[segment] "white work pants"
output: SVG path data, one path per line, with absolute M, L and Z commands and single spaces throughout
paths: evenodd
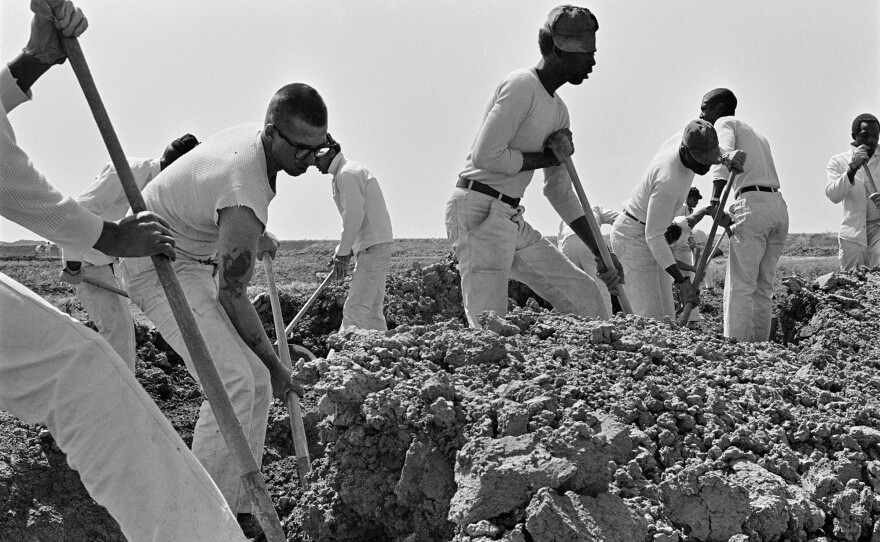
M 839 239 L 839 257 L 840 269 L 844 271 L 849 271 L 854 270 L 859 266 L 875 267 L 880 265 L 880 221 L 867 225 L 867 246 L 843 239 Z
M 746 342 L 760 342 L 769 340 L 772 312 L 772 297 L 777 265 L 788 234 L 789 218 L 786 204 L 781 194 L 756 191 L 743 193 L 729 208 L 735 223 L 734 236 L 730 241 L 730 252 L 724 290 L 724 336 Z
M 178 254 L 174 268 L 194 315 L 257 463 L 261 466 L 271 395 L 271 384 L 268 369 L 240 337 L 218 300 L 217 284 L 213 276 L 214 268 Z M 132 301 L 137 304 L 165 339 L 184 360 L 193 379 L 199 380 L 190 356 L 150 258 L 127 258 L 122 261 L 121 267 L 125 284 Z M 234 512 L 245 513 L 252 511 L 251 502 L 240 480 L 240 474 L 227 447 L 210 404 L 206 398 L 201 406 L 193 437 L 193 452 L 214 480 Z
M 611 296 L 605 284 L 598 276 L 596 259 L 593 253 L 581 239 L 576 235 L 570 235 L 564 240 L 559 248 L 564 255 L 573 263 L 582 270 L 596 283 L 603 302 L 609 314 L 612 314 L 612 309 Z
M 135 339 L 134 324 L 129 307 L 128 299 L 119 295 L 85 282 L 76 285 L 76 295 L 91 320 L 97 327 L 100 335 L 105 338 L 134 373 L 135 367 Z M 84 262 L 81 269 L 82 275 L 113 287 L 122 288 L 114 273 L 111 265 L 94 266 Z
M 666 316 L 674 317 L 673 282 L 671 277 L 657 262 L 648 246 L 645 236 L 645 226 L 621 213 L 611 228 L 611 240 L 612 248 L 624 269 L 625 283 L 623 287 L 634 313 L 659 320 Z
M 609 315 L 595 282 L 571 262 L 554 246 L 524 220 L 522 207 L 514 208 L 496 199 L 476 192 L 456 187 L 446 207 L 446 222 L 447 234 L 459 263 L 465 312 L 471 327 L 480 327 L 477 318 L 484 310 L 493 310 L 500 316 L 506 315 L 508 307 L 508 278 L 513 278 L 527 285 L 560 312 L 607 319 Z
M 361 329 L 386 331 L 387 327 L 383 311 L 385 295 L 386 278 L 393 250 L 393 242 L 376 244 L 361 250 L 356 256 L 356 262 L 348 294 L 343 309 L 343 317 L 341 329 L 351 326 Z
M 69 465 L 78 472 L 91 497 L 110 512 L 128 540 L 135 542 L 198 541 L 246 541 L 232 512 L 217 487 L 111 346 L 99 335 L 53 307 L 38 296 L 4 274 L 0 274 L 0 407 L 28 423 L 43 423 L 48 427 L 57 444 L 66 454 Z

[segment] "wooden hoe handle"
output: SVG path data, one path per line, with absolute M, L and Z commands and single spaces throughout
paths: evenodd
M 700 260 L 696 269 L 693 281 L 694 286 L 698 288 L 704 277 L 708 263 L 714 250 L 707 250 L 714 246 L 713 241 L 719 226 L 719 222 L 724 213 L 724 208 L 729 196 L 733 182 L 736 176 L 736 171 L 731 171 L 729 178 L 723 192 L 705 245 L 706 247 L 701 255 Z M 678 325 L 683 326 L 687 324 L 691 313 L 695 306 L 694 302 L 687 302 L 684 307 L 678 321 Z
M 222 434 L 231 453 L 245 488 L 252 502 L 260 523 L 269 542 L 286 542 L 286 537 L 262 476 L 222 382 L 168 257 L 163 255 L 153 255 L 152 260 L 206 396 L 216 416 Z M 77 39 L 61 37 L 64 49 L 85 96 L 121 181 L 127 198 L 134 214 L 146 210 L 145 204 L 91 74 L 83 52 Z
M 607 269 L 615 269 L 613 261 L 602 236 L 601 231 L 597 223 L 577 172 L 570 157 L 565 157 L 564 163 L 577 195 L 585 214 L 586 219 L 593 237 L 599 249 L 600 255 L 604 264 Z M 632 308 L 625 293 L 622 285 L 619 285 L 617 297 L 622 310 L 626 314 L 632 314 Z
M 297 459 L 297 468 L 300 481 L 304 490 L 308 490 L 308 481 L 307 476 L 311 471 L 309 451 L 304 426 L 300 401 L 300 397 L 295 392 L 288 392 L 286 399 L 289 412 L 295 452 Z M 283 318 L 279 295 L 276 286 L 272 259 L 268 252 L 263 252 L 262 259 L 266 274 L 275 328 L 279 354 L 282 361 L 288 369 L 292 369 L 292 362 L 288 346 L 286 332 L 284 328 Z
M 319 295 L 330 281 L 334 274 L 330 272 L 316 290 L 303 306 L 284 330 L 285 338 L 287 334 L 291 333 L 294 328 L 303 317 L 308 310 L 314 303 Z

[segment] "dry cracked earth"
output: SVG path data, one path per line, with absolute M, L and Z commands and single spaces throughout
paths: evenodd
M 777 342 L 739 345 L 717 334 L 718 295 L 705 301 L 706 333 L 629 315 L 602 322 L 557 314 L 514 283 L 509 315 L 484 314 L 482 330 L 462 325 L 461 297 L 454 262 L 447 260 L 389 276 L 386 317 L 393 329 L 386 333 L 351 331 L 336 334 L 347 285 L 327 289 L 292 338 L 322 357 L 296 366 L 308 386 L 305 420 L 314 469 L 306 493 L 298 483 L 286 409 L 276 402 L 270 416 L 263 471 L 290 540 L 319 541 L 471 542 L 620 541 L 880 541 L 880 344 L 877 340 L 880 272 L 825 276 L 813 284 L 791 277 L 777 296 Z M 45 430 L 0 414 L 0 535 L 1 541 L 122 541 L 117 525 L 88 496 Z M 202 395 L 177 357 L 150 328 L 139 325 L 137 376 L 188 443 Z M 285 322 L 290 320 L 307 296 L 283 296 Z M 268 303 L 256 301 L 270 336 L 275 335 Z

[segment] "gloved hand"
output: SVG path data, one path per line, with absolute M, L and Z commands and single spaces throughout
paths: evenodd
M 59 38 L 58 30 L 66 37 L 78 37 L 88 28 L 88 22 L 80 8 L 75 7 L 70 0 L 31 0 L 31 9 L 35 15 L 31 25 L 31 33 L 28 43 L 22 51 L 45 64 L 62 64 L 66 58 Z
M 544 146 L 544 154 L 549 154 L 556 158 L 557 165 L 563 161 L 574 153 L 574 147 L 571 130 L 567 128 L 563 128 L 552 133 L 547 139 Z
M 722 157 L 722 164 L 726 166 L 730 171 L 734 171 L 741 174 L 744 170 L 744 165 L 746 161 L 747 155 L 744 151 L 738 150 L 734 150 L 724 154 Z
M 72 285 L 76 285 L 81 283 L 83 279 L 82 269 L 74 270 L 70 269 L 69 267 L 64 267 L 59 274 L 59 279 Z
M 849 162 L 848 167 L 855 171 L 862 167 L 870 158 L 868 151 L 868 147 L 865 145 L 861 145 L 854 148 L 852 157 Z
M 273 234 L 267 230 L 258 238 L 257 253 L 258 258 L 261 259 L 264 253 L 269 252 L 270 258 L 274 260 L 280 245 L 278 238 Z
M 352 254 L 344 256 L 337 255 L 332 258 L 328 264 L 328 268 L 330 268 L 334 280 L 342 280 L 348 273 L 348 271 Z

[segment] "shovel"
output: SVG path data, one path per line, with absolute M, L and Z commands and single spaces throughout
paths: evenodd
M 289 412 L 298 472 L 300 483 L 304 490 L 308 489 L 307 475 L 311 472 L 310 459 L 303 421 L 300 398 L 297 394 L 291 391 L 287 395 L 286 400 Z M 277 340 L 278 350 L 282 361 L 288 369 L 292 369 L 292 362 L 287 342 L 287 332 L 284 328 L 283 317 L 278 293 L 275 282 L 273 264 L 269 252 L 264 252 L 262 258 L 266 274 Z

